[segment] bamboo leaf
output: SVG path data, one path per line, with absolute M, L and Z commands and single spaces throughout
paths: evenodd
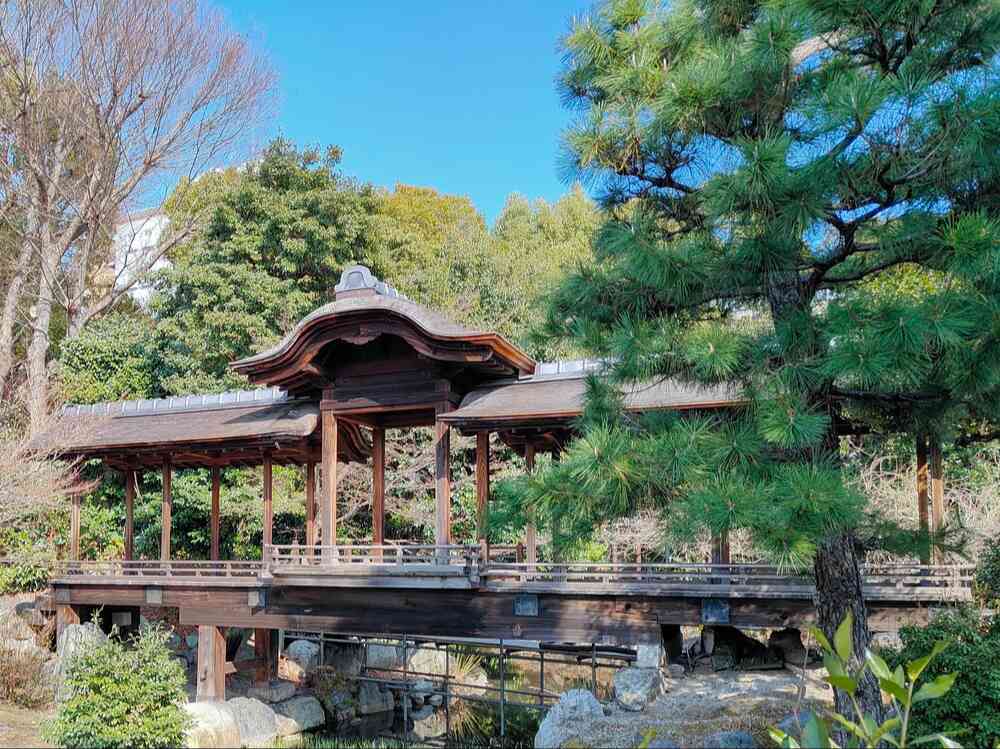
M 851 659 L 853 652 L 853 640 L 852 636 L 853 624 L 853 614 L 849 611 L 844 619 L 836 630 L 834 638 L 835 650 L 840 659 L 846 663 Z
M 958 675 L 953 673 L 939 676 L 932 681 L 921 686 L 919 690 L 913 695 L 913 704 L 942 697 L 951 689 Z

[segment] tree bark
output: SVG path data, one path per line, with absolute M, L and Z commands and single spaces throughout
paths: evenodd
M 53 302 L 53 285 L 60 258 L 49 242 L 43 245 L 42 266 L 38 281 L 38 291 L 35 303 L 35 314 L 32 322 L 33 330 L 27 353 L 27 373 L 28 405 L 31 434 L 37 433 L 46 422 L 49 408 L 49 391 L 47 359 L 50 346 L 50 327 Z
M 33 248 L 27 236 L 23 236 L 11 279 L 6 291 L 3 308 L 0 314 L 0 392 L 2 392 L 5 384 L 13 369 L 14 363 L 15 322 L 18 304 L 21 299 L 23 286 L 27 277 Z M 29 208 L 26 222 L 28 229 L 26 235 L 31 231 L 34 223 L 33 210 Z
M 853 652 L 852 669 L 858 668 L 863 661 L 865 650 L 869 647 L 871 639 L 867 624 L 867 610 L 863 595 L 862 577 L 853 534 L 842 532 L 824 539 L 819 545 L 814 563 L 817 600 L 816 604 L 819 627 L 832 643 L 837 628 L 849 613 L 853 614 Z M 859 681 L 856 697 L 863 712 L 880 724 L 884 718 L 881 694 L 876 678 L 866 670 Z M 835 703 L 837 711 L 855 721 L 859 719 L 847 694 L 838 688 L 835 692 Z M 839 738 L 840 746 L 846 745 L 844 736 Z

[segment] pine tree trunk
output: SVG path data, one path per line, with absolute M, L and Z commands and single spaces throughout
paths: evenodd
M 819 627 L 832 643 L 837 628 L 850 611 L 854 623 L 852 635 L 854 656 L 852 670 L 860 666 L 871 639 L 867 624 L 867 610 L 863 595 L 861 570 L 855 549 L 855 540 L 852 534 L 845 532 L 826 538 L 819 546 L 814 564 L 817 599 L 816 603 Z M 860 681 L 856 696 L 861 709 L 878 723 L 883 721 L 883 708 L 881 694 L 876 678 L 867 670 Z M 848 695 L 840 690 L 835 690 L 835 702 L 837 711 L 853 720 L 858 720 Z M 840 745 L 845 746 L 845 737 L 840 737 Z

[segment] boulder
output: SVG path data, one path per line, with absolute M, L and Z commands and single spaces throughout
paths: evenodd
M 82 624 L 71 624 L 66 626 L 58 639 L 57 646 L 57 662 L 55 677 L 56 701 L 61 704 L 70 697 L 69 691 L 65 685 L 65 679 L 72 663 L 77 656 L 105 642 L 108 638 L 94 622 L 89 622 Z
M 704 738 L 704 747 L 707 749 L 757 749 L 757 744 L 753 736 L 746 732 L 740 731 L 727 731 L 713 734 Z
M 324 725 L 326 721 L 323 708 L 318 699 L 312 696 L 300 696 L 272 705 L 277 717 L 279 736 L 287 736 L 304 732 Z
M 364 657 L 362 663 L 367 665 L 368 668 L 378 670 L 394 669 L 401 668 L 403 664 L 402 655 L 402 648 L 395 645 L 384 644 L 380 643 L 369 643 L 367 646 L 367 653 Z
M 800 629 L 792 628 L 785 628 L 771 633 L 768 639 L 768 647 L 782 658 L 785 663 L 801 667 L 807 664 L 807 652 L 802 642 Z
M 426 705 L 414 710 L 410 717 L 415 721 L 422 721 L 434 714 L 434 706 Z
M 413 682 L 410 687 L 410 693 L 413 698 L 422 700 L 428 698 L 435 690 L 435 684 L 429 680 L 421 679 L 420 680 Z
M 335 671 L 338 675 L 346 677 L 356 676 L 360 674 L 363 668 L 363 654 L 361 646 L 349 645 L 342 645 L 338 647 L 327 646 L 324 656 L 326 665 Z
M 672 663 L 667 666 L 667 672 L 670 678 L 675 679 L 679 679 L 685 677 L 685 668 L 680 664 Z
M 636 646 L 636 659 L 632 666 L 637 668 L 650 669 L 657 669 L 662 667 L 666 662 L 666 654 L 663 646 L 659 643 L 645 643 Z
M 390 693 L 381 691 L 375 683 L 371 682 L 363 682 L 359 689 L 357 699 L 357 712 L 362 715 L 366 715 L 392 711 L 394 707 L 393 699 Z
M 663 693 L 663 686 L 659 669 L 630 667 L 617 671 L 614 675 L 613 680 L 615 697 L 618 704 L 627 711 L 641 711 Z
M 191 721 L 185 733 L 184 746 L 193 749 L 223 749 L 242 746 L 240 732 L 233 714 L 226 703 L 194 702 L 183 706 Z
M 444 711 L 435 711 L 431 708 L 425 706 L 424 710 L 431 710 L 418 719 L 415 714 L 412 732 L 419 740 L 425 741 L 442 737 L 446 735 L 447 731 L 447 725 L 446 716 Z
M 278 679 L 273 679 L 268 682 L 260 684 L 254 684 L 247 689 L 246 694 L 248 698 L 255 699 L 265 703 L 276 703 L 288 700 L 294 696 L 296 692 L 296 685 L 289 681 Z
M 534 739 L 534 749 L 556 749 L 569 744 L 588 745 L 592 723 L 602 719 L 604 715 L 601 705 L 590 691 L 579 689 L 573 689 L 562 694 L 559 700 L 549 711 L 540 725 Z
M 226 707 L 231 713 L 239 730 L 241 747 L 269 747 L 273 745 L 278 736 L 278 728 L 276 714 L 269 706 L 258 700 L 249 698 L 239 697 L 225 702 Z
M 326 691 L 318 696 L 331 721 L 337 725 L 347 724 L 356 717 L 357 702 L 351 693 L 346 688 L 334 688 Z
M 424 643 L 408 652 L 408 660 L 407 667 L 410 672 L 418 674 L 445 675 L 448 665 L 448 660 L 445 649 Z M 456 660 L 452 657 L 450 665 L 454 668 Z
M 284 663 L 287 678 L 300 683 L 305 681 L 315 670 L 319 664 L 320 644 L 306 640 L 296 640 L 286 647 Z
M 776 727 L 784 733 L 797 739 L 800 737 L 802 727 L 812 716 L 812 712 L 806 709 L 802 709 L 787 716 L 777 723 Z

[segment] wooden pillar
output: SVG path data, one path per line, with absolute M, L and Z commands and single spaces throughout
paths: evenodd
M 162 490 L 160 558 L 162 562 L 170 560 L 171 546 L 172 483 L 172 467 L 169 460 L 165 460 L 162 467 Z
M 306 545 L 310 547 L 316 545 L 316 499 L 315 495 L 316 473 L 316 464 L 312 461 L 307 461 L 306 468 L 305 493 L 306 511 Z
M 321 523 L 321 541 L 323 545 L 331 547 L 336 544 L 337 518 L 337 451 L 338 427 L 336 417 L 332 411 L 324 410 L 322 414 L 322 488 L 320 509 Z M 330 559 L 333 556 L 331 548 Z
M 75 606 L 67 604 L 56 604 L 56 633 L 57 643 L 63 632 L 68 625 L 81 623 L 79 609 Z
M 198 626 L 197 687 L 196 700 L 202 702 L 225 701 L 225 669 L 226 641 L 221 628 L 217 626 Z
M 929 442 L 931 513 L 931 526 L 936 535 L 941 532 L 944 526 L 944 494 L 942 453 L 940 439 L 935 435 L 931 435 Z M 935 549 L 934 556 L 935 564 L 945 564 L 944 555 L 939 549 Z
M 272 459 L 270 453 L 265 453 L 263 460 L 263 543 L 265 547 L 272 545 L 273 541 L 273 480 Z M 264 555 L 267 559 L 267 553 L 265 548 Z
M 75 492 L 71 496 L 70 538 L 70 559 L 77 562 L 80 558 L 81 512 L 82 494 Z
M 477 431 L 476 436 L 476 485 L 478 538 L 481 540 L 486 538 L 486 524 L 490 491 L 490 433 L 486 431 Z
M 273 677 L 273 672 L 272 663 L 273 659 L 271 643 L 271 631 L 267 629 L 258 629 L 254 629 L 255 657 L 258 662 L 255 673 L 255 682 L 260 683 L 270 681 Z
M 133 470 L 126 470 L 123 475 L 124 479 L 125 500 L 126 512 L 124 535 L 124 560 L 129 561 L 134 559 L 134 503 L 138 477 L 137 472 Z
M 211 548 L 211 561 L 217 561 L 220 559 L 220 500 L 221 478 L 221 468 L 216 466 L 211 469 L 211 505 L 210 526 Z
M 528 525 L 525 530 L 526 561 L 530 564 L 537 564 L 537 532 L 536 527 L 533 523 Z M 525 444 L 525 465 L 527 473 L 532 473 L 535 468 L 535 448 L 533 444 Z
M 380 427 L 373 427 L 372 432 L 372 442 L 373 448 L 372 505 L 373 545 L 380 546 L 385 543 L 384 525 L 385 521 L 385 430 Z
M 927 435 L 921 432 L 915 435 L 916 445 L 916 482 L 919 526 L 921 531 L 926 533 L 930 531 L 928 516 L 929 503 L 928 480 L 928 446 Z M 921 552 L 921 564 L 930 564 L 930 553 Z
M 435 420 L 435 495 L 436 503 L 435 526 L 435 543 L 439 546 L 451 545 L 451 510 L 450 457 L 450 429 L 447 423 Z M 437 414 L 445 413 L 450 410 L 450 405 L 444 405 L 436 409 Z
M 723 531 L 722 533 L 712 538 L 711 563 L 715 565 L 727 565 L 731 563 L 731 557 L 728 531 Z

